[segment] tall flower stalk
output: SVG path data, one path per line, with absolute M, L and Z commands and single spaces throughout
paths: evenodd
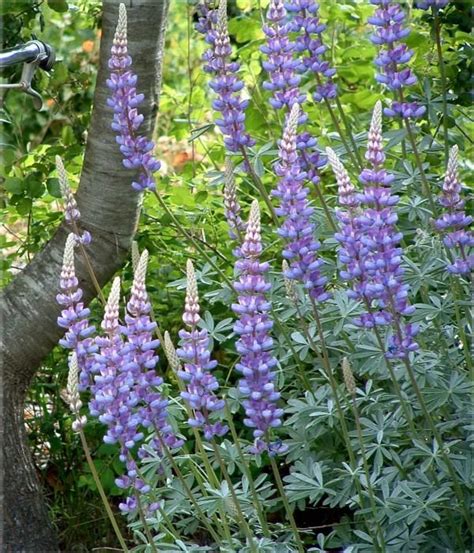
M 284 219 L 277 233 L 285 240 L 285 247 L 283 251 L 283 257 L 289 262 L 289 270 L 284 274 L 288 278 L 302 282 L 310 297 L 320 302 L 327 300 L 329 296 L 325 289 L 327 278 L 321 274 L 320 268 L 323 263 L 316 254 L 321 244 L 314 238 L 315 226 L 311 220 L 314 210 L 310 205 L 308 199 L 309 189 L 303 185 L 307 174 L 300 168 L 297 146 L 297 128 L 300 110 L 298 104 L 294 104 L 289 115 L 279 147 L 279 159 L 275 166 L 275 172 L 279 178 L 277 186 L 272 192 L 273 196 L 279 199 L 279 205 L 275 212 Z
M 59 326 L 66 330 L 64 337 L 60 339 L 59 344 L 75 353 L 79 369 L 79 385 L 81 390 L 88 389 L 94 369 L 93 355 L 98 350 L 93 337 L 96 328 L 89 323 L 90 310 L 84 304 L 82 300 L 83 292 L 79 285 L 75 272 L 74 255 L 74 248 L 78 238 L 75 234 L 70 233 L 67 238 L 64 250 L 63 261 L 60 278 L 60 292 L 56 297 L 58 304 L 62 306 L 62 311 L 57 320 Z
M 252 204 L 244 242 L 236 251 L 237 259 L 235 267 L 239 276 L 234 286 L 238 294 L 238 302 L 232 305 L 233 312 L 239 317 L 234 326 L 234 330 L 239 337 L 235 347 L 241 358 L 236 368 L 243 376 L 239 383 L 239 390 L 244 398 L 243 403 L 246 416 L 243 423 L 253 430 L 254 444 L 251 450 L 254 454 L 267 450 L 274 454 L 284 452 L 287 448 L 278 442 L 268 442 L 268 433 L 272 428 L 280 427 L 283 410 L 276 405 L 281 395 L 276 389 L 274 382 L 276 374 L 272 371 L 278 363 L 272 352 L 273 341 L 270 334 L 273 324 L 268 315 L 271 307 L 265 295 L 271 288 L 264 275 L 269 269 L 269 264 L 260 260 L 262 249 L 260 221 L 260 212 L 258 203 L 255 199 Z
M 132 59 L 128 52 L 127 29 L 127 15 L 125 5 L 120 3 L 118 21 L 113 41 L 109 62 L 110 76 L 107 80 L 107 86 L 111 92 L 111 96 L 106 103 L 114 110 L 112 129 L 118 133 L 116 140 L 122 154 L 124 167 L 135 170 L 138 176 L 132 183 L 132 188 L 137 191 L 155 190 L 156 186 L 153 174 L 160 168 L 160 162 L 153 156 L 154 142 L 139 134 L 144 118 L 137 108 L 143 101 L 144 95 L 136 92 L 137 76 L 131 69 Z
M 393 117 L 412 118 L 419 118 L 427 109 L 415 102 L 407 102 L 403 100 L 402 90 L 417 83 L 417 79 L 413 72 L 407 64 L 411 60 L 413 53 L 403 41 L 410 33 L 410 29 L 405 26 L 406 15 L 399 3 L 388 0 L 369 0 L 378 7 L 374 15 L 368 18 L 368 22 L 375 26 L 375 31 L 371 36 L 371 41 L 380 48 L 379 54 L 375 61 L 378 71 L 376 79 L 393 92 L 396 98 L 392 103 L 391 107 L 384 110 L 385 115 Z
M 181 393 L 182 398 L 187 402 L 193 411 L 193 416 L 188 419 L 188 423 L 191 427 L 202 428 L 205 439 L 210 440 L 216 436 L 222 437 L 229 429 L 219 421 L 213 422 L 211 416 L 223 411 L 225 402 L 216 395 L 219 385 L 217 379 L 211 372 L 217 365 L 217 361 L 211 359 L 209 348 L 210 341 L 207 329 L 199 329 L 198 325 L 200 321 L 200 309 L 197 282 L 192 262 L 188 259 L 187 266 L 187 288 L 183 321 L 189 330 L 182 329 L 179 334 L 181 339 L 181 344 L 176 353 L 183 362 L 183 369 L 178 370 L 178 375 L 186 386 L 186 390 Z
M 443 234 L 443 241 L 448 251 L 452 253 L 452 259 L 447 266 L 448 271 L 452 274 L 469 275 L 474 268 L 474 256 L 470 251 L 474 244 L 474 234 L 469 228 L 473 220 L 472 216 L 466 214 L 464 201 L 461 196 L 462 189 L 458 173 L 458 148 L 455 144 L 451 149 L 446 173 L 439 202 L 445 211 L 434 223 L 437 230 Z

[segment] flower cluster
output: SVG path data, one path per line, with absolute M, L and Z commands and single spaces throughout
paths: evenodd
M 89 406 L 90 413 L 107 426 L 107 432 L 104 438 L 104 443 L 118 443 L 120 447 L 120 460 L 126 464 L 127 473 L 116 480 L 118 486 L 124 488 L 132 487 L 140 493 L 146 493 L 149 488 L 139 476 L 136 462 L 132 455 L 132 450 L 138 445 L 142 444 L 145 438 L 144 430 L 149 429 L 155 433 L 149 445 L 161 455 L 163 447 L 175 448 L 183 445 L 174 433 L 167 419 L 167 401 L 157 389 L 164 383 L 154 370 L 159 359 L 154 350 L 159 346 L 159 341 L 152 338 L 156 323 L 152 322 L 150 316 L 151 307 L 148 298 L 145 285 L 145 278 L 148 255 L 146 250 L 141 256 L 136 269 L 131 296 L 127 305 L 126 323 L 123 327 L 119 321 L 120 278 L 115 279 L 108 299 L 102 324 L 104 335 L 96 338 L 99 351 L 95 361 L 95 374 L 94 383 L 91 387 L 92 396 Z M 131 496 L 120 508 L 127 512 L 135 508 L 135 499 Z M 138 454 L 141 459 L 147 456 L 146 451 L 140 446 Z
M 273 93 L 270 103 L 274 109 L 280 109 L 284 107 L 290 109 L 294 103 L 302 103 L 305 99 L 305 95 L 300 93 L 299 86 L 302 77 L 296 72 L 299 62 L 294 57 L 294 44 L 289 40 L 290 24 L 287 19 L 287 13 L 283 0 L 271 0 L 266 15 L 267 23 L 262 27 L 268 41 L 260 49 L 268 58 L 261 64 L 268 73 L 269 80 L 263 82 L 263 87 Z
M 95 331 L 95 327 L 89 324 L 90 310 L 84 306 L 82 301 L 83 291 L 79 288 L 77 277 L 75 273 L 74 254 L 74 249 L 77 239 L 75 234 L 70 233 L 67 238 L 64 250 L 62 268 L 60 278 L 60 287 L 61 291 L 56 297 L 57 301 L 63 308 L 57 320 L 59 326 L 67 330 L 65 335 L 59 342 L 64 348 L 71 349 L 75 353 L 80 372 L 79 378 L 81 391 L 87 389 L 90 383 L 90 376 L 93 369 L 93 355 L 97 349 L 92 336 Z
M 65 220 L 73 229 L 77 242 L 87 246 L 91 241 L 91 235 L 87 230 L 80 234 L 77 228 L 77 223 L 80 219 L 80 213 L 75 198 L 69 185 L 68 179 L 64 165 L 60 157 L 56 156 L 55 161 L 61 193 L 65 203 Z
M 210 83 L 210 87 L 218 96 L 213 102 L 213 108 L 222 115 L 215 121 L 224 136 L 224 142 L 226 149 L 230 152 L 240 152 L 243 147 L 252 146 L 255 142 L 245 130 L 245 110 L 249 102 L 241 97 L 241 91 L 245 85 L 237 76 L 240 66 L 237 62 L 230 61 L 232 52 L 227 25 L 227 0 L 220 0 L 219 7 L 215 15 L 215 10 L 205 9 L 204 13 L 206 17 L 202 17 L 197 29 L 205 32 L 206 40 L 211 46 L 204 56 L 204 70 L 214 76 Z
M 128 53 L 127 42 L 127 16 L 124 4 L 120 4 L 118 22 L 111 50 L 111 56 L 109 60 L 110 77 L 106 82 L 113 95 L 106 101 L 114 112 L 112 129 L 118 133 L 116 140 L 124 157 L 123 164 L 126 168 L 136 170 L 138 174 L 137 178 L 131 183 L 135 191 L 155 190 L 155 181 L 153 175 L 160 167 L 160 163 L 153 155 L 154 142 L 138 134 L 144 118 L 136 109 L 144 99 L 144 94 L 138 94 L 136 89 L 137 77 L 130 69 L 132 60 Z
M 376 102 L 368 137 L 368 146 L 366 156 L 370 168 L 363 170 L 359 177 L 364 187 L 363 193 L 356 193 L 346 173 L 331 151 L 328 153 L 338 181 L 341 205 L 346 209 L 338 213 L 338 217 L 342 224 L 341 232 L 335 235 L 341 244 L 339 258 L 346 268 L 341 273 L 341 277 L 354 283 L 350 296 L 361 301 L 367 310 L 355 320 L 356 324 L 366 328 L 389 325 L 392 329 L 386 354 L 388 358 L 402 358 L 418 347 L 414 339 L 418 329 L 417 325 L 403 323 L 403 317 L 414 313 L 414 307 L 408 303 L 408 286 L 403 283 L 402 250 L 399 245 L 402 235 L 396 228 L 397 216 L 393 208 L 398 202 L 398 197 L 391 193 L 390 186 L 394 178 L 383 169 L 385 158 L 382 143 L 381 125 L 382 121 L 382 111 L 381 102 Z
M 226 220 L 229 227 L 229 236 L 233 239 L 240 237 L 245 230 L 245 226 L 240 216 L 240 205 L 237 196 L 237 190 L 234 175 L 234 168 L 230 158 L 227 157 L 225 162 L 224 185 L 224 211 Z
M 473 217 L 465 213 L 464 206 L 464 202 L 461 196 L 461 185 L 458 174 L 458 148 L 456 145 L 451 148 L 447 169 L 439 202 L 448 211 L 435 221 L 435 227 L 441 232 L 445 234 L 443 239 L 445 246 L 454 252 L 458 251 L 460 256 L 454 259 L 448 266 L 448 272 L 455 274 L 469 274 L 474 268 L 474 255 L 470 254 L 468 250 L 474 246 L 474 235 L 472 231 L 466 230 L 472 223 Z
M 333 80 L 336 70 L 330 66 L 329 62 L 323 58 L 327 48 L 323 43 L 322 34 L 327 27 L 320 22 L 318 12 L 320 7 L 315 0 L 289 0 L 286 4 L 286 9 L 294 15 L 291 24 L 291 31 L 298 33 L 295 44 L 295 50 L 302 56 L 298 61 L 297 70 L 302 73 L 308 72 L 314 76 L 317 83 L 317 86 L 313 95 L 313 99 L 318 102 L 335 98 L 337 94 L 337 87 Z
M 294 24 L 288 20 L 287 10 L 282 0 L 272 0 L 267 11 L 266 22 L 264 29 L 267 39 L 266 44 L 261 47 L 261 51 L 267 55 L 267 60 L 263 62 L 263 67 L 267 71 L 269 80 L 264 82 L 264 88 L 273 92 L 270 103 L 274 109 L 285 109 L 289 112 L 295 103 L 302 104 L 306 99 L 306 95 L 299 90 L 299 86 L 301 79 L 299 72 L 304 65 L 301 59 L 294 57 L 300 51 L 296 48 L 296 44 L 289 39 L 289 33 L 293 31 Z M 297 136 L 297 147 L 299 154 L 299 162 L 301 167 L 306 173 L 306 178 L 316 184 L 320 181 L 318 169 L 326 164 L 320 156 L 317 146 L 317 140 L 306 130 Z M 303 123 L 308 119 L 302 108 L 299 113 L 299 124 Z
M 387 0 L 370 0 L 372 4 L 379 6 L 374 15 L 368 18 L 368 22 L 375 26 L 375 33 L 371 35 L 371 41 L 382 48 L 375 61 L 379 71 L 376 77 L 379 82 L 384 84 L 398 95 L 399 100 L 393 102 L 390 108 L 386 108 L 384 112 L 387 116 L 407 118 L 419 118 L 425 111 L 425 107 L 415 102 L 404 102 L 403 97 L 403 89 L 416 83 L 417 79 L 410 68 L 405 66 L 413 56 L 413 51 L 408 48 L 406 44 L 400 42 L 410 34 L 410 29 L 404 26 L 406 15 L 400 4 Z
M 449 0 L 417 0 L 416 3 L 416 7 L 420 9 L 427 10 L 430 8 L 434 8 L 432 9 L 437 10 L 444 8 L 449 2 Z
M 229 429 L 219 421 L 211 423 L 210 414 L 222 411 L 225 405 L 224 401 L 216 396 L 219 385 L 217 380 L 211 372 L 217 365 L 217 361 L 210 359 L 208 330 L 204 329 L 199 330 L 197 326 L 200 320 L 200 310 L 197 283 L 192 261 L 188 260 L 187 265 L 187 288 L 183 321 L 189 330 L 182 329 L 179 334 L 181 341 L 180 347 L 177 351 L 178 358 L 182 360 L 184 365 L 182 370 L 178 370 L 178 376 L 186 385 L 186 391 L 181 392 L 181 397 L 188 403 L 193 412 L 194 416 L 188 420 L 189 425 L 193 427 L 202 428 L 206 439 L 210 440 L 216 436 L 223 436 Z M 168 351 L 171 346 L 167 345 Z
M 252 429 L 255 441 L 251 451 L 256 454 L 267 450 L 273 454 L 284 452 L 286 448 L 278 442 L 269 443 L 268 432 L 273 428 L 280 426 L 283 412 L 276 404 L 280 397 L 274 386 L 275 374 L 272 369 L 278 364 L 272 353 L 273 341 L 269 333 L 274 325 L 268 314 L 271 308 L 265 294 L 270 290 L 270 284 L 266 282 L 264 274 L 270 269 L 268 263 L 259 261 L 262 250 L 260 223 L 260 212 L 256 199 L 252 204 L 244 242 L 235 252 L 238 258 L 235 265 L 239 278 L 233 285 L 238 293 L 238 303 L 232 305 L 233 310 L 239 318 L 234 325 L 234 332 L 240 336 L 235 346 L 241 358 L 236 368 L 244 376 L 239 382 L 239 391 L 245 397 L 243 404 L 246 416 L 243 423 Z
M 275 166 L 275 171 L 279 179 L 277 187 L 272 191 L 272 195 L 280 199 L 280 204 L 275 210 L 278 216 L 284 217 L 284 222 L 278 230 L 279 235 L 287 242 L 282 255 L 290 264 L 290 270 L 285 274 L 288 278 L 298 280 L 302 282 L 312 298 L 324 302 L 329 296 L 325 290 L 326 278 L 321 275 L 320 268 L 323 261 L 316 256 L 320 245 L 314 238 L 314 225 L 311 221 L 311 217 L 314 211 L 308 200 L 309 189 L 303 185 L 307 174 L 301 169 L 298 157 L 296 133 L 299 115 L 299 104 L 294 104 L 289 115 L 279 147 L 279 160 Z

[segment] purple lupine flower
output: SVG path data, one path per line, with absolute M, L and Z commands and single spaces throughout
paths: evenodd
M 234 168 L 230 158 L 226 157 L 224 177 L 224 208 L 225 216 L 229 229 L 229 236 L 233 239 L 235 239 L 245 232 L 245 226 L 240 216 L 240 205 L 237 196 L 237 190 L 234 175 Z
M 298 72 L 302 64 L 301 60 L 294 58 L 295 53 L 298 53 L 295 43 L 290 40 L 289 33 L 294 30 L 292 24 L 288 19 L 288 15 L 283 0 L 271 0 L 267 11 L 266 22 L 263 29 L 267 37 L 267 43 L 261 47 L 261 51 L 267 56 L 267 60 L 262 63 L 263 67 L 267 71 L 269 80 L 264 82 L 264 87 L 273 93 L 270 102 L 273 108 L 290 110 L 295 103 L 302 104 L 306 99 L 306 94 L 302 93 L 299 88 L 301 77 Z M 306 173 L 306 178 L 316 184 L 320 181 L 318 169 L 326 164 L 321 157 L 317 148 L 317 141 L 308 131 L 299 134 L 297 138 L 297 148 L 299 152 L 299 162 L 301 167 Z M 302 108 L 299 113 L 299 124 L 303 123 L 308 119 Z
M 169 448 L 176 448 L 181 446 L 183 442 L 177 438 L 167 419 L 167 412 L 168 402 L 157 389 L 163 384 L 163 379 L 156 374 L 155 369 L 159 359 L 156 350 L 160 344 L 159 340 L 154 338 L 153 334 L 157 325 L 151 318 L 151 307 L 146 288 L 146 273 L 148 261 L 148 252 L 144 249 L 135 268 L 131 295 L 127 305 L 127 312 L 125 316 L 125 326 L 121 329 L 126 338 L 122 353 L 127 356 L 127 363 L 123 369 L 134 373 L 135 383 L 131 393 L 140 421 L 141 427 L 154 429 L 159 434 L 159 438 L 154 438 L 152 444 L 155 450 L 160 452 L 162 448 L 161 441 Z M 143 458 L 146 453 L 141 449 L 138 454 Z
M 274 382 L 276 374 L 272 371 L 278 362 L 272 354 L 273 341 L 270 335 L 273 324 L 268 314 L 271 308 L 270 304 L 266 298 L 266 294 L 270 289 L 270 284 L 265 281 L 265 274 L 269 268 L 269 263 L 259 261 L 262 250 L 259 206 L 256 199 L 252 204 L 244 242 L 235 252 L 238 258 L 235 267 L 239 276 L 234 286 L 238 294 L 238 303 L 232 305 L 233 312 L 239 317 L 234 326 L 234 330 L 240 337 L 236 344 L 237 351 L 241 357 L 236 369 L 244 376 L 239 382 L 239 391 L 244 396 L 243 405 L 246 416 L 244 424 L 253 429 L 254 444 L 251 450 L 254 454 L 267 450 L 272 454 L 283 453 L 287 448 L 278 442 L 270 443 L 268 434 L 271 429 L 280 426 L 283 410 L 276 405 L 281 393 L 276 391 Z
M 240 67 L 239 63 L 230 60 L 232 52 L 227 25 L 227 0 L 220 0 L 214 30 L 212 30 L 214 13 L 212 10 L 207 13 L 209 20 L 201 24 L 200 29 L 205 29 L 207 42 L 212 46 L 204 56 L 205 63 L 204 70 L 214 75 L 210 83 L 211 89 L 218 95 L 212 104 L 214 109 L 222 116 L 215 121 L 224 136 L 224 142 L 226 149 L 230 152 L 239 152 L 245 147 L 254 145 L 256 143 L 245 130 L 245 110 L 248 105 L 249 101 L 241 98 L 241 91 L 244 87 L 244 83 L 238 78 L 237 73 Z
M 336 70 L 330 66 L 329 62 L 323 58 L 327 48 L 323 42 L 322 33 L 326 30 L 326 25 L 320 22 L 318 12 L 320 7 L 315 0 L 290 0 L 285 3 L 287 10 L 293 14 L 294 16 L 291 22 L 291 31 L 298 33 L 295 44 L 295 48 L 301 57 L 298 64 L 298 72 L 303 73 L 308 72 L 316 77 L 317 86 L 313 95 L 314 101 L 319 102 L 335 98 L 337 94 L 337 87 L 333 80 Z
M 338 213 L 338 217 L 342 224 L 341 232 L 335 236 L 341 244 L 339 259 L 346 266 L 346 270 L 341 272 L 342 279 L 354 281 L 350 297 L 361 300 L 368 310 L 354 321 L 358 325 L 367 328 L 383 325 L 391 325 L 393 333 L 390 337 L 386 354 L 387 358 L 402 358 L 419 347 L 413 339 L 418 330 L 417 325 L 404 323 L 403 317 L 412 314 L 415 309 L 408 302 L 408 286 L 403 284 L 402 251 L 399 245 L 403 235 L 396 230 L 397 216 L 393 208 L 400 198 L 391 194 L 390 185 L 394 178 L 382 168 L 386 157 L 383 151 L 381 130 L 382 116 L 381 102 L 376 103 L 369 132 L 366 158 L 371 166 L 360 174 L 360 179 L 364 186 L 364 193 L 357 194 L 340 162 L 335 163 L 333 152 L 329 151 L 328 155 L 338 180 L 340 196 L 340 203 L 346 210 Z
M 416 83 L 417 79 L 412 70 L 405 65 L 411 60 L 413 53 L 404 43 L 400 42 L 410 34 L 410 29 L 404 26 L 406 15 L 403 9 L 398 3 L 387 0 L 369 0 L 373 4 L 379 6 L 374 15 L 368 18 L 368 22 L 375 26 L 375 33 L 371 35 L 371 41 L 382 48 L 374 62 L 379 70 L 376 79 L 398 95 L 402 93 L 402 89 Z M 412 118 L 420 117 L 426 111 L 425 107 L 414 102 L 398 101 L 392 101 L 391 107 L 384 110 L 385 115 L 393 117 Z
M 188 419 L 188 423 L 191 427 L 202 428 L 206 439 L 210 440 L 217 436 L 222 436 L 228 431 L 228 427 L 219 422 L 211 422 L 211 415 L 223 410 L 225 402 L 216 395 L 219 385 L 217 380 L 211 371 L 217 366 L 217 361 L 211 359 L 209 348 L 209 337 L 207 329 L 199 330 L 197 326 L 200 320 L 200 310 L 197 283 L 192 261 L 188 260 L 187 265 L 187 288 L 183 321 L 189 330 L 182 329 L 179 333 L 181 340 L 180 347 L 176 353 L 183 362 L 183 369 L 177 371 L 178 376 L 186 384 L 186 391 L 181 393 L 181 397 L 189 404 L 194 416 Z
M 316 256 L 320 245 L 314 237 L 315 225 L 310 221 L 314 211 L 308 202 L 309 189 L 303 185 L 307 174 L 300 167 L 297 149 L 297 127 L 299 116 L 299 104 L 294 104 L 289 115 L 279 147 L 279 160 L 275 166 L 275 171 L 279 179 L 276 189 L 272 190 L 272 195 L 280 199 L 280 204 L 275 211 L 278 216 L 284 217 L 284 221 L 277 233 L 285 240 L 286 244 L 282 256 L 289 261 L 290 269 L 286 274 L 288 278 L 301 281 L 311 297 L 319 301 L 324 301 L 329 298 L 329 294 L 324 290 L 328 279 L 321 275 L 320 268 L 323 262 Z
M 80 372 L 80 390 L 86 390 L 90 383 L 90 376 L 93 371 L 93 355 L 97 349 L 92 336 L 95 331 L 95 327 L 89 324 L 90 310 L 84 306 L 82 301 L 83 291 L 79 288 L 74 265 L 74 247 L 77 242 L 76 236 L 72 232 L 67 236 L 63 257 L 63 261 L 60 279 L 60 287 L 61 291 L 56 297 L 57 301 L 63 308 L 57 320 L 59 326 L 67 330 L 64 336 L 58 343 L 65 348 L 73 350 L 76 354 Z
M 447 211 L 435 221 L 435 228 L 444 234 L 443 242 L 453 253 L 458 255 L 447 267 L 449 272 L 453 274 L 469 274 L 474 268 L 474 255 L 470 254 L 469 250 L 474 246 L 474 234 L 471 230 L 467 230 L 472 223 L 473 217 L 465 214 L 464 205 L 464 201 L 461 196 L 462 189 L 458 174 L 458 148 L 455 144 L 451 149 L 449 157 L 448 165 L 439 202 Z
M 427 10 L 431 8 L 438 10 L 444 8 L 449 2 L 449 0 L 417 0 L 415 3 L 415 7 L 419 8 L 420 9 Z
M 80 213 L 74 196 L 70 187 L 64 165 L 60 157 L 57 155 L 55 159 L 61 193 L 65 204 L 65 220 L 72 228 L 74 232 L 77 242 L 87 246 L 91 241 L 91 236 L 89 232 L 84 230 L 82 234 L 78 233 L 77 224 L 80 219 Z
M 269 80 L 263 82 L 263 88 L 272 92 L 270 103 L 274 109 L 285 108 L 290 109 L 294 103 L 302 103 L 305 99 L 305 95 L 300 92 L 299 85 L 302 77 L 296 72 L 299 62 L 294 57 L 294 44 L 290 40 L 288 34 L 291 30 L 283 0 L 271 0 L 267 11 L 266 20 L 263 30 L 267 38 L 267 42 L 260 49 L 268 57 L 262 64 L 268 74 Z
M 138 94 L 136 88 L 137 76 L 131 69 L 132 59 L 128 53 L 127 44 L 127 16 L 124 4 L 119 4 L 119 17 L 109 60 L 110 77 L 107 81 L 107 86 L 112 92 L 112 96 L 107 99 L 107 104 L 113 108 L 114 113 L 112 129 L 119 133 L 116 139 L 123 157 L 123 164 L 126 168 L 135 170 L 138 174 L 137 179 L 131 184 L 136 191 L 155 190 L 155 180 L 153 175 L 160 167 L 160 163 L 153 155 L 154 142 L 138 134 L 144 118 L 136 109 L 144 99 L 144 94 Z

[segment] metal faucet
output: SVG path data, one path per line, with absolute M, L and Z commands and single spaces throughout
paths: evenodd
M 23 63 L 23 69 L 19 83 L 0 83 L 0 89 L 18 89 L 33 97 L 34 106 L 37 110 L 41 110 L 43 104 L 41 96 L 31 85 L 33 77 L 37 69 L 40 68 L 46 71 L 50 71 L 55 61 L 55 54 L 54 50 L 50 45 L 38 40 L 32 40 L 25 43 L 8 49 L 0 53 L 0 69 L 14 65 L 19 63 Z

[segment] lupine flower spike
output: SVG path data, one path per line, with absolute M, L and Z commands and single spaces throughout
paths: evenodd
M 284 217 L 284 221 L 277 233 L 285 240 L 286 244 L 282 255 L 288 262 L 290 267 L 285 276 L 303 283 L 311 297 L 319 301 L 324 301 L 329 298 L 329 294 L 325 291 L 326 278 L 321 275 L 320 269 L 322 262 L 317 255 L 320 244 L 314 238 L 314 224 L 310 221 L 314 211 L 308 202 L 309 189 L 303 185 L 307 174 L 299 166 L 296 140 L 296 136 L 299 113 L 299 104 L 294 104 L 289 115 L 279 147 L 279 159 L 274 169 L 279 179 L 277 187 L 271 194 L 281 200 L 275 211 L 278 216 Z
M 237 189 L 234 176 L 234 168 L 230 158 L 227 157 L 225 162 L 224 185 L 224 206 L 225 216 L 229 229 L 229 236 L 233 239 L 235 239 L 245 231 L 245 226 L 240 216 L 240 205 L 237 196 Z
M 123 164 L 126 168 L 135 170 L 139 176 L 131 185 L 136 191 L 155 190 L 155 180 L 153 175 L 160 167 L 160 163 L 153 155 L 154 143 L 145 137 L 139 135 L 139 130 L 144 119 L 143 115 L 138 112 L 137 108 L 144 99 L 144 94 L 138 94 L 136 89 L 137 75 L 131 70 L 132 59 L 128 53 L 127 42 L 127 17 L 125 5 L 119 4 L 119 17 L 109 60 L 110 77 L 106 82 L 113 95 L 106 102 L 114 111 L 112 129 L 118 133 L 116 139 L 123 157 Z
M 164 336 L 164 349 L 166 357 L 168 361 L 169 365 L 173 371 L 177 371 L 180 368 L 181 364 L 173 343 L 171 339 L 168 331 L 165 331 Z
M 386 354 L 388 358 L 402 358 L 419 347 L 413 339 L 418 330 L 417 325 L 404 323 L 403 317 L 414 313 L 414 307 L 410 306 L 408 299 L 408 286 L 403 283 L 402 250 L 399 245 L 402 235 L 396 229 L 397 216 L 392 207 L 398 202 L 398 197 L 391 194 L 390 185 L 394 178 L 382 168 L 386 157 L 383 151 L 381 130 L 382 116 L 382 105 L 378 101 L 375 107 L 369 132 L 366 158 L 372 166 L 361 173 L 360 179 L 364 186 L 364 193 L 356 193 L 344 168 L 332 150 L 328 150 L 328 158 L 333 168 L 339 187 L 339 202 L 343 210 L 338 211 L 338 218 L 341 223 L 341 231 L 335 235 L 341 245 L 338 255 L 343 268 L 340 273 L 342 278 L 353 283 L 349 296 L 362 302 L 367 311 L 353 322 L 364 328 L 372 328 L 376 326 L 392 326 L 392 332 Z
M 198 29 L 205 32 L 206 40 L 211 46 L 204 56 L 204 70 L 214 76 L 210 83 L 211 89 L 216 93 L 217 97 L 213 102 L 213 108 L 222 116 L 215 121 L 224 136 L 224 143 L 228 152 L 239 152 L 244 147 L 251 146 L 256 143 L 245 130 L 245 110 L 249 102 L 241 97 L 241 92 L 244 87 L 244 83 L 237 76 L 240 66 L 238 62 L 230 60 L 232 52 L 227 25 L 227 0 L 220 0 L 219 7 L 216 14 L 215 10 L 205 11 L 208 20 L 204 21 L 205 17 L 201 17 Z
M 244 376 L 239 382 L 239 390 L 244 398 L 243 403 L 245 414 L 244 424 L 253 429 L 254 444 L 251 450 L 254 454 L 267 450 L 272 454 L 283 453 L 287 448 L 279 442 L 271 443 L 267 440 L 270 429 L 280 427 L 283 410 L 276 405 L 281 395 L 276 391 L 274 381 L 276 376 L 273 370 L 278 362 L 272 354 L 273 341 L 270 335 L 273 324 L 268 314 L 271 307 L 266 297 L 271 285 L 266 282 L 264 274 L 269 270 L 269 263 L 259 261 L 262 250 L 259 206 L 256 199 L 252 204 L 244 242 L 235 252 L 237 259 L 235 267 L 239 276 L 234 286 L 238 294 L 238 303 L 231 305 L 238 318 L 233 329 L 240 337 L 236 344 L 237 351 L 241 357 L 236 369 Z
M 64 250 L 63 261 L 60 279 L 60 287 L 61 291 L 56 297 L 57 301 L 63 308 L 57 320 L 59 326 L 66 329 L 65 336 L 58 342 L 65 348 L 70 349 L 76 353 L 80 374 L 80 390 L 86 390 L 90 383 L 90 376 L 93 371 L 93 354 L 98 350 L 92 337 L 95 331 L 95 327 L 89 324 L 90 310 L 83 305 L 82 298 L 83 293 L 78 284 L 78 280 L 75 273 L 74 258 L 74 249 L 77 238 L 72 232 L 67 238 Z
M 449 0 L 417 0 L 415 4 L 416 7 L 420 9 L 427 10 L 432 7 L 434 10 L 438 10 L 443 8 L 449 4 Z
M 469 252 L 470 248 L 474 247 L 474 234 L 469 228 L 473 221 L 473 217 L 465 214 L 464 205 L 464 201 L 461 196 L 462 189 L 458 174 L 458 148 L 456 145 L 451 148 L 447 170 L 439 202 L 446 211 L 442 216 L 435 221 L 435 226 L 437 230 L 444 234 L 443 241 L 445 245 L 454 255 L 454 260 L 447 267 L 449 272 L 453 274 L 469 274 L 474 268 L 474 255 Z
M 79 372 L 78 361 L 76 352 L 73 352 L 69 359 L 69 368 L 67 384 L 67 400 L 70 407 L 71 411 L 75 417 L 75 419 L 72 424 L 72 428 L 74 432 L 77 432 L 84 427 L 87 421 L 87 417 L 84 415 L 80 416 L 80 410 L 82 406 L 82 403 L 79 396 L 78 384 L 79 376 Z
M 291 41 L 288 34 L 295 30 L 294 26 L 298 16 L 293 22 L 289 22 L 287 10 L 293 4 L 288 1 L 285 5 L 282 0 L 271 0 L 267 11 L 266 20 L 263 30 L 267 37 L 267 43 L 260 48 L 267 58 L 263 63 L 263 67 L 267 71 L 269 80 L 264 82 L 264 87 L 273 93 L 269 102 L 275 110 L 284 109 L 289 112 L 295 103 L 303 104 L 307 96 L 298 89 L 301 79 L 299 73 L 302 69 L 302 59 L 294 59 L 294 54 L 298 52 L 297 43 Z M 317 141 L 309 132 L 305 131 L 298 134 L 296 144 L 299 155 L 299 163 L 302 170 L 306 172 L 306 178 L 315 184 L 319 183 L 319 169 L 326 164 L 320 156 L 317 146 Z M 307 119 L 306 114 L 300 109 L 298 122 L 302 125 Z
M 370 0 L 372 4 L 379 6 L 373 16 L 369 17 L 368 22 L 375 26 L 375 33 L 371 35 L 371 41 L 381 47 L 378 57 L 374 61 L 379 71 L 376 77 L 379 82 L 385 85 L 397 95 L 401 95 L 404 88 L 415 84 L 418 80 L 412 71 L 406 64 L 411 60 L 413 53 L 403 41 L 410 33 L 410 29 L 404 26 L 406 15 L 399 3 L 388 0 Z M 385 115 L 392 117 L 413 118 L 419 118 L 427 109 L 415 102 L 406 102 L 398 99 L 393 101 L 391 107 L 384 110 Z
M 312 73 L 316 78 L 317 86 L 312 98 L 318 103 L 325 99 L 329 100 L 336 97 L 337 93 L 336 85 L 333 80 L 336 70 L 330 66 L 329 62 L 324 59 L 324 55 L 327 49 L 323 42 L 322 34 L 327 27 L 319 21 L 319 6 L 315 0 L 289 0 L 286 4 L 286 8 L 294 16 L 291 22 L 291 31 L 298 33 L 296 40 L 295 49 L 300 56 L 297 69 L 300 73 Z
M 183 362 L 183 369 L 178 371 L 178 375 L 186 386 L 186 391 L 181 393 L 182 398 L 187 402 L 193 411 L 194 417 L 187 420 L 190 426 L 203 429 L 204 436 L 208 441 L 216 436 L 223 436 L 229 429 L 219 421 L 211 422 L 211 415 L 222 411 L 226 403 L 216 395 L 219 386 L 217 380 L 211 371 L 217 366 L 217 361 L 211 359 L 209 348 L 210 339 L 206 329 L 198 330 L 198 324 L 200 320 L 200 309 L 196 277 L 192 262 L 188 259 L 187 266 L 187 286 L 183 322 L 190 330 L 183 329 L 179 333 L 181 340 L 180 347 L 176 353 Z
M 80 213 L 75 198 L 69 185 L 69 183 L 65 168 L 61 158 L 57 155 L 55 159 L 59 182 L 60 186 L 60 190 L 65 204 L 65 221 L 72 227 L 76 226 L 78 221 L 80 220 Z M 87 231 L 85 231 L 81 234 L 75 234 L 77 241 L 85 245 L 90 244 L 91 240 L 91 234 Z

